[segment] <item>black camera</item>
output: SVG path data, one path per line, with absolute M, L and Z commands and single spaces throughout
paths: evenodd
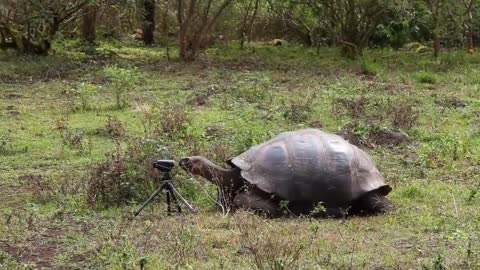
M 175 165 L 175 161 L 173 160 L 157 160 L 153 162 L 153 167 L 161 171 L 162 172 L 169 172 L 172 170 Z

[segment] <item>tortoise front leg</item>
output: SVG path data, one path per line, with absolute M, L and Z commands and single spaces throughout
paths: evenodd
M 282 212 L 277 202 L 271 199 L 268 195 L 261 191 L 256 188 L 251 188 L 241 192 L 236 195 L 233 202 L 235 209 L 243 208 L 241 209 L 251 210 L 258 214 L 267 216 L 268 217 L 277 217 L 282 215 Z

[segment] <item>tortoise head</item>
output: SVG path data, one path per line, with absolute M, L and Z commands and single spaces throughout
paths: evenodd
M 207 171 L 209 170 L 209 166 L 208 166 L 210 162 L 205 158 L 201 156 L 192 156 L 190 157 L 185 157 L 180 159 L 179 164 L 181 168 L 190 173 L 196 175 L 204 176 Z

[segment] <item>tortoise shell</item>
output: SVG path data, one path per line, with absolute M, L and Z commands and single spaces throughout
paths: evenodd
M 323 132 L 317 129 L 304 129 L 296 131 L 284 132 L 264 143 L 253 147 L 231 160 L 233 164 L 241 169 L 241 174 L 244 179 L 266 192 L 277 196 L 284 200 L 302 202 L 320 202 L 329 207 L 339 207 L 344 206 L 368 192 L 378 189 L 382 195 L 386 195 L 392 190 L 385 182 L 383 177 L 370 158 L 364 151 L 349 143 L 340 136 Z

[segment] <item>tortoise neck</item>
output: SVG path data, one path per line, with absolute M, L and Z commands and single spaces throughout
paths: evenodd
M 237 180 L 240 175 L 238 168 L 230 168 L 226 169 L 219 166 L 208 160 L 204 160 L 203 167 L 201 171 L 201 176 L 205 178 L 211 182 L 221 187 L 229 186 L 230 185 Z

